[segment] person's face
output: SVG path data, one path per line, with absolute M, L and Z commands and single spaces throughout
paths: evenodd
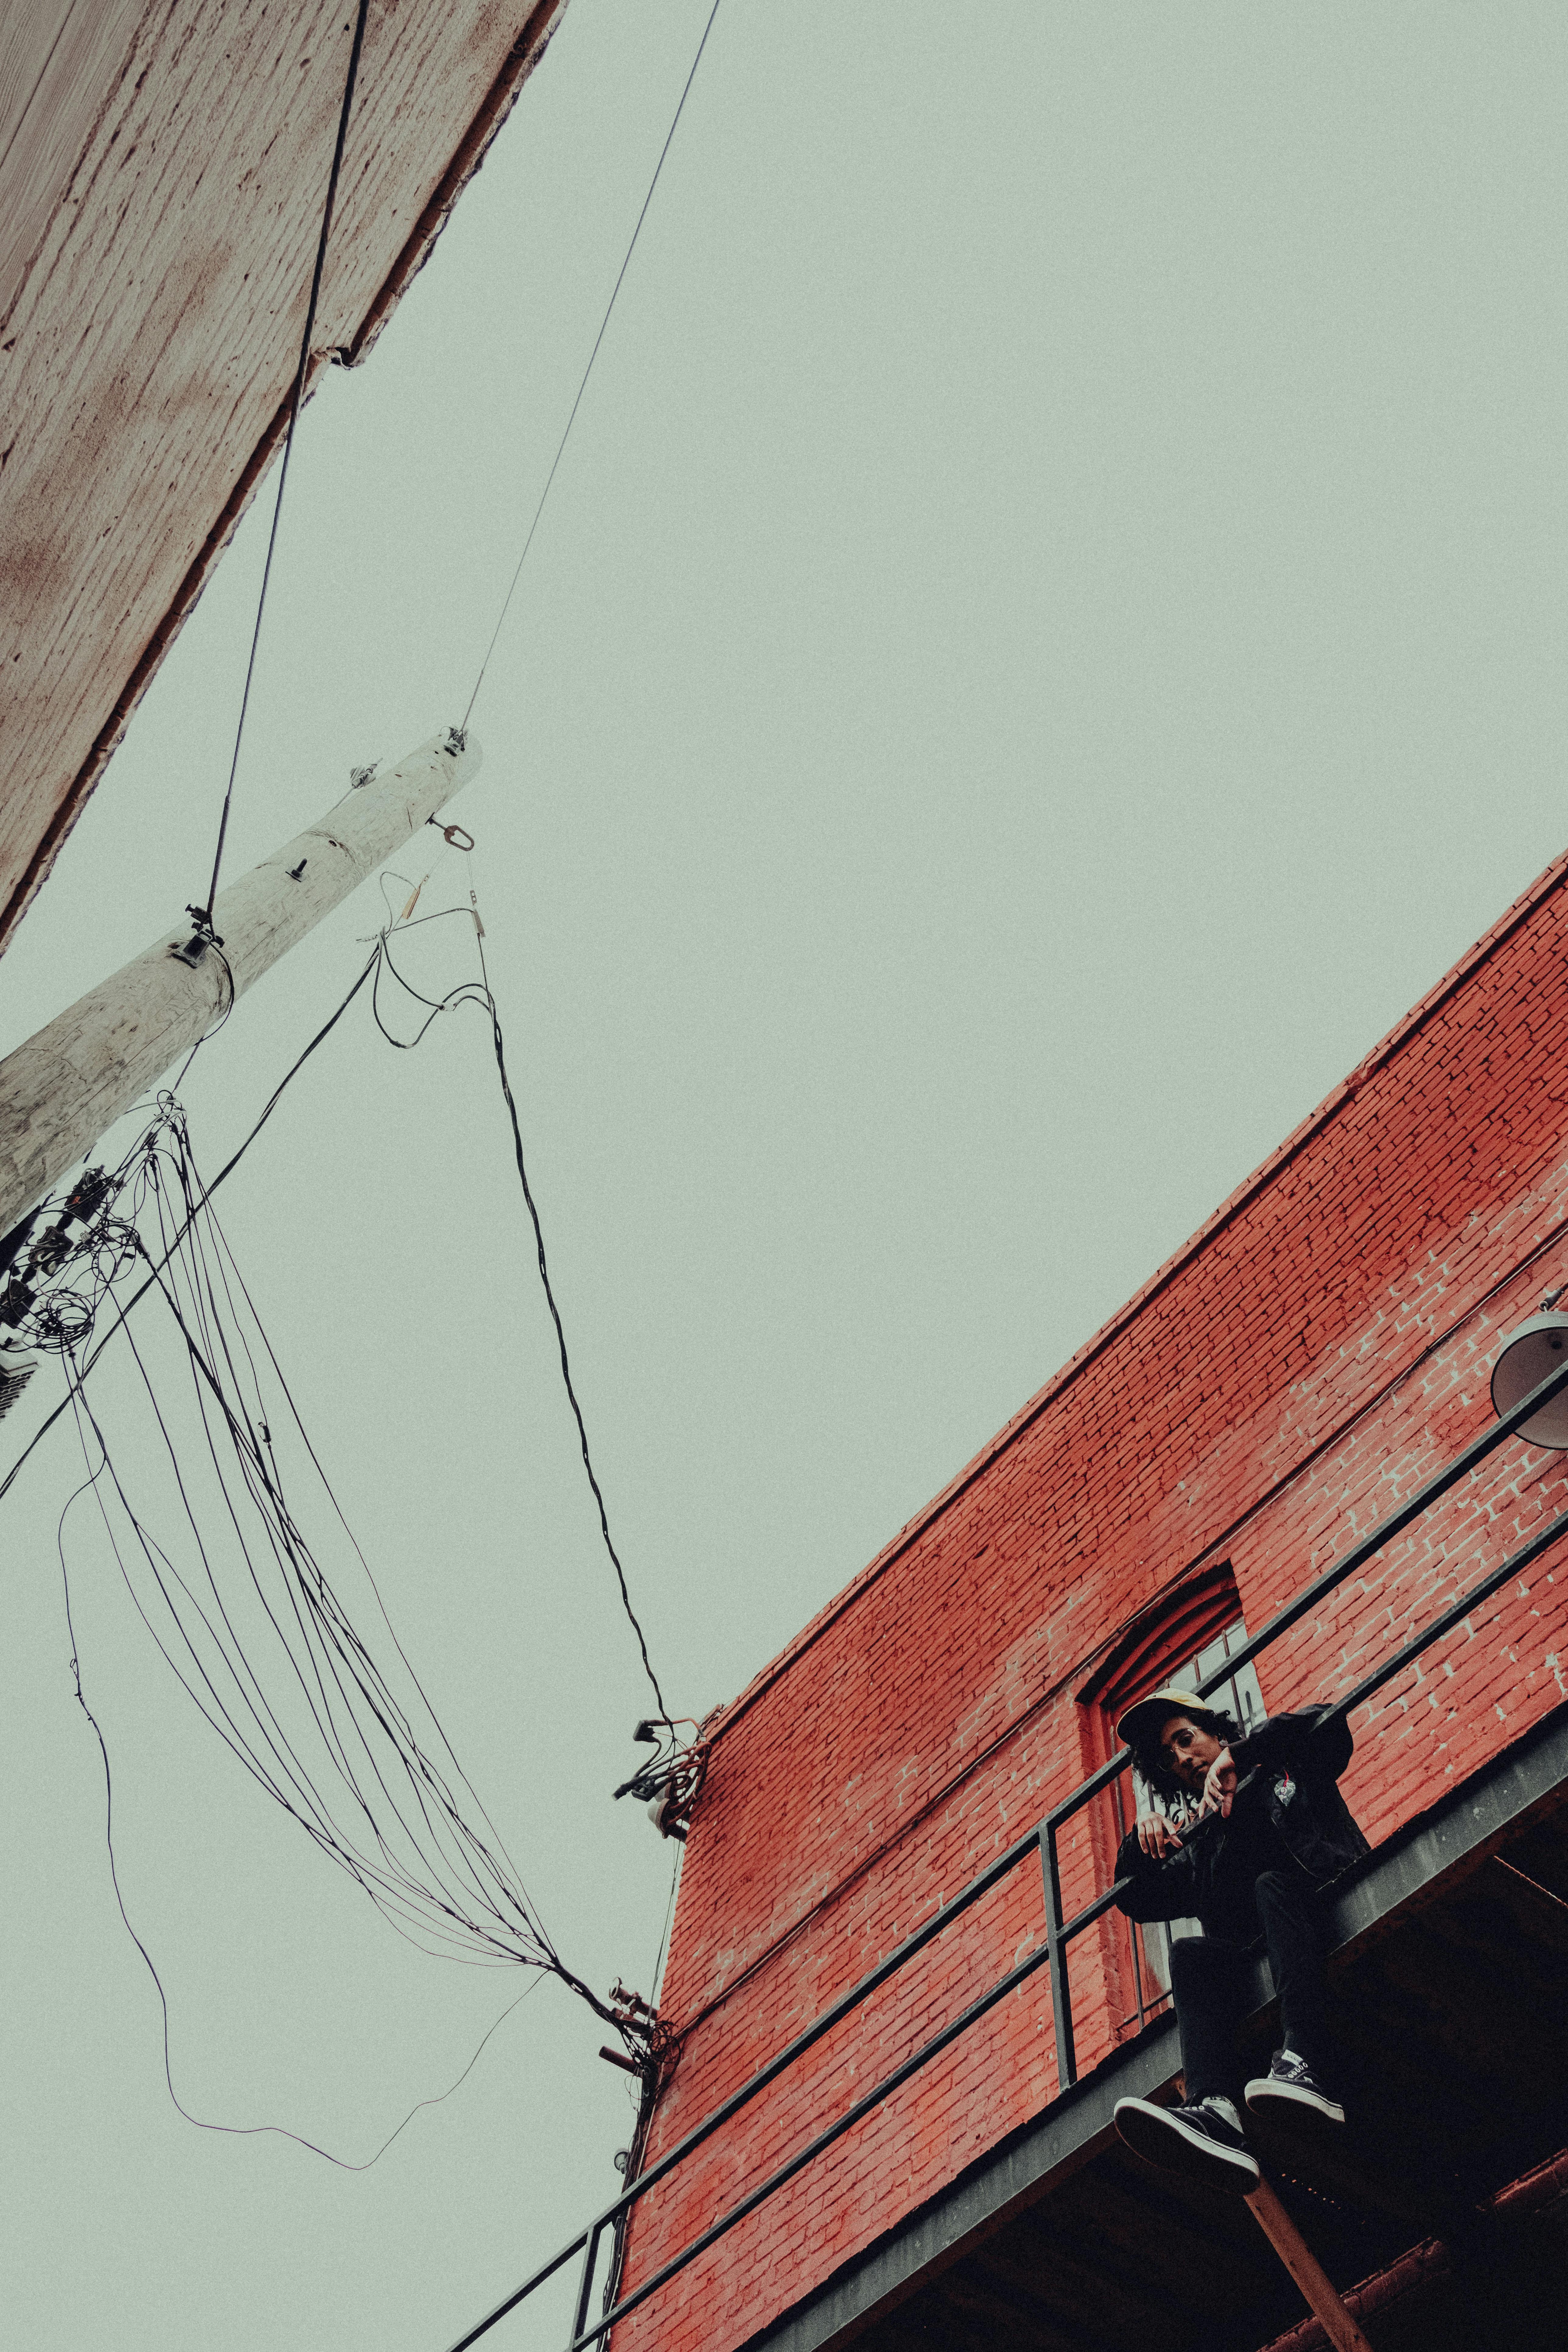
M 1223 1743 L 1215 1734 L 1197 1726 L 1185 1714 L 1175 1714 L 1167 1719 L 1160 1733 L 1160 1748 L 1168 1770 L 1184 1787 L 1195 1792 L 1201 1791 L 1211 1764 L 1221 1752 Z

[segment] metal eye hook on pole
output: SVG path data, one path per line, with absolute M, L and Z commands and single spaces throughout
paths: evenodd
M 449 734 L 433 738 L 370 785 L 352 790 L 311 825 L 220 893 L 212 918 L 168 933 L 0 1061 L 0 1235 L 6 1233 L 140 1096 L 187 1053 L 241 994 L 453 798 L 481 769 L 480 747 L 472 737 L 456 750 Z
M 455 824 L 440 825 L 434 815 L 426 821 L 440 831 L 448 845 L 465 852 L 471 852 L 476 845 L 474 838 L 462 825 Z

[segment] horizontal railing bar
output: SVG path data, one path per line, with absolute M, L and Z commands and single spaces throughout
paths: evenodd
M 1568 1510 L 1550 1521 L 1512 1555 L 1471 1589 L 1461 1595 L 1422 1633 L 1411 1640 L 1331 1708 L 1331 1717 L 1346 1717 L 1375 1694 L 1517 1574 L 1521 1572 L 1568 1531 Z
M 1131 1878 L 1117 1882 L 1058 1930 L 1058 1940 L 1065 1946 L 1112 1907 L 1118 1896 L 1134 1882 Z
M 1550 1521 L 1519 1550 L 1450 1604 L 1448 1608 L 1328 1710 L 1320 1730 L 1330 1721 L 1348 1716 L 1423 1654 L 1426 1650 L 1568 1532 L 1568 1510 Z M 1134 1882 L 1121 1879 L 1057 1931 L 1064 1946 L 1106 1913 L 1121 1892 Z
M 552 2264 L 479 2323 L 449 2352 L 463 2352 L 586 2242 L 590 2231 L 603 2231 L 621 2215 L 862 2001 L 1038 1846 L 1040 1832 L 1037 1826 L 986 1866 L 979 1875 L 935 1913 L 709 2116 L 633 2183 L 563 2251 Z
M 574 2254 L 585 2245 L 590 2231 L 585 2228 L 555 2255 L 544 2267 L 538 2271 L 449 2347 L 449 2352 L 465 2352 L 501 2319 L 550 2279 Z
M 1062 1825 L 1096 1794 L 1108 1786 L 1130 1768 L 1132 1761 L 1131 1750 L 1123 1748 L 1100 1767 L 1048 1815 L 1043 1826 L 1043 1832 L 1053 1837 Z
M 1043 1944 L 1010 1970 L 1006 1976 L 855 2104 L 841 2116 L 689 2245 L 609 2311 L 590 2330 L 572 2342 L 567 2352 L 579 2352 L 660 2287 L 812 2161 L 1006 1996 L 1049 1960 L 1049 1946 Z
M 974 1880 L 941 1907 L 734 2094 L 637 2179 L 591 2226 L 600 2228 L 613 2221 L 818 2041 L 1039 1845 L 1039 1829 L 1036 1827 L 993 1861 Z
M 1199 1685 L 1198 1696 L 1205 1696 L 1231 1678 L 1415 1519 L 1468 1474 L 1537 1412 L 1568 1388 L 1567 1360 L 1489 1429 L 1483 1431 L 1451 1463 L 1426 1481 L 1405 1505 L 1398 1507 L 1345 1557 L 1302 1591 Z
M 1049 1862 L 1059 1827 L 1130 1767 L 1131 1753 L 1124 1748 L 1092 1773 L 1038 1825 L 1005 1851 L 626 2189 L 550 2262 L 452 2346 L 449 2352 L 465 2352 L 597 2234 L 616 2221 L 1026 1857 L 1043 1844 Z M 763 2201 L 1012 1990 L 1111 1907 L 1129 1881 L 1120 1881 L 1063 1926 L 1050 1919 L 1047 1941 L 767 2180 L 573 2343 L 568 2352 L 581 2352 Z M 1215 1672 L 1199 1682 L 1196 1695 L 1205 1697 L 1252 1661 L 1568 1387 L 1566 1361 L 1474 1440 L 1272 1618 Z M 1568 1514 L 1563 1513 L 1332 1707 L 1333 1716 L 1348 1715 L 1568 1530 Z
M 1247 1642 L 1198 1685 L 1196 1696 L 1205 1696 L 1230 1679 L 1445 1494 L 1466 1476 L 1538 1412 L 1568 1388 L 1567 1360 L 1425 1483 L 1402 1505 L 1397 1506 L 1347 1553 L 1294 1597 Z M 1048 1814 L 1043 1828 L 1050 1836 L 1131 1760 L 1124 1750 L 1095 1772 Z

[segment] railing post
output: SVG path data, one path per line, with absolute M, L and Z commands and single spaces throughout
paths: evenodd
M 1077 2072 L 1068 1958 L 1071 1941 L 1114 1906 L 1117 1887 L 1093 1899 L 1069 1923 L 1064 1916 L 1058 1836 L 1059 1829 L 1131 1764 L 1125 1749 L 1096 1769 L 1031 1832 L 1026 1832 L 828 2008 L 615 2201 L 589 2229 L 459 2338 L 451 2352 L 467 2349 L 567 2263 L 580 2242 L 585 2250 L 569 2352 L 588 2352 L 583 2344 L 600 2238 L 647 2192 L 1024 1859 L 1033 1843 L 1040 1852 L 1047 1918 L 1046 1953 L 1037 1948 L 996 1986 L 730 2211 L 613 2307 L 616 2316 L 635 2308 L 787 2181 L 1040 1966 L 1049 1964 L 1059 2091 L 1075 2086 Z M 1200 1696 L 1259 1654 L 1568 1385 L 1568 1363 L 1542 1382 L 1292 1601 L 1198 1688 Z M 1329 1711 L 1345 1717 L 1568 1532 L 1566 1510 L 1425 1627 Z M 606 2312 L 596 2336 L 611 2324 Z
M 595 2222 L 589 2231 L 585 2246 L 574 2319 L 567 2352 L 574 2352 L 587 2324 L 601 2226 L 601 2222 Z
M 1041 1827 L 1040 1842 L 1058 2086 L 1064 2092 L 1076 2082 L 1076 2060 L 1067 1947 L 1062 1937 L 1063 1916 L 1055 1826 L 1048 1819 Z

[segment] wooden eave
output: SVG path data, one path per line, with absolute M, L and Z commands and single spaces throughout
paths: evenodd
M 0 950 L 32 899 L 276 453 L 285 432 L 354 15 L 338 0 L 4 0 L 0 7 Z M 559 22 L 567 0 L 373 0 L 311 353 L 310 385 L 328 363 L 360 363 L 421 266 Z

